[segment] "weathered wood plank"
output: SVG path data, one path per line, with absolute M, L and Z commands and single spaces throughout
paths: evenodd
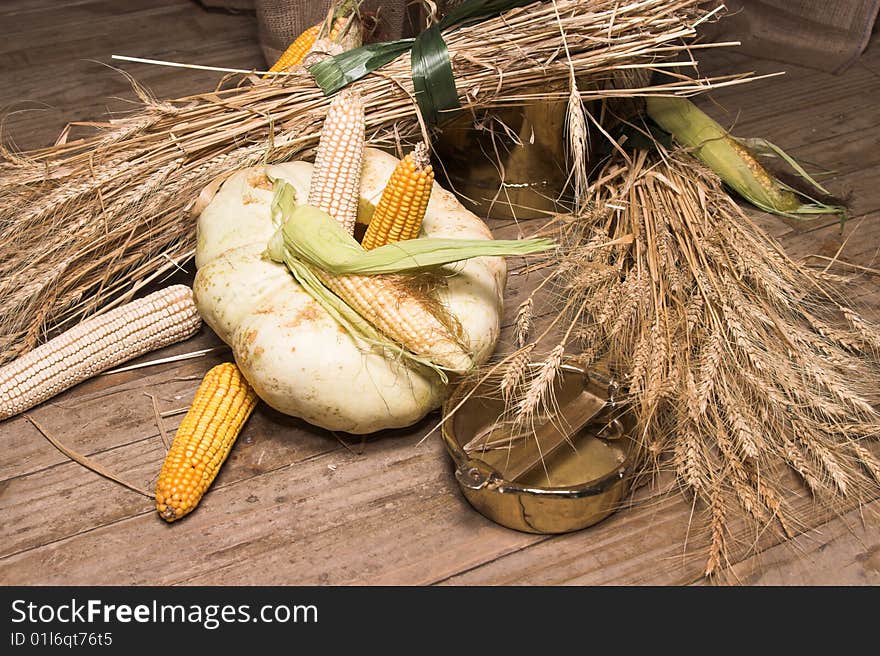
M 119 521 L 133 515 L 152 511 L 154 502 L 69 461 L 0 482 L 0 507 L 4 520 L 0 533 L 0 558 Z M 232 484 L 343 448 L 340 442 L 327 432 L 312 428 L 261 405 L 248 422 L 211 489 L 212 493 Z M 152 492 L 165 455 L 164 446 L 158 433 L 119 447 L 106 449 L 90 457 L 133 485 Z M 167 419 L 167 429 L 171 438 L 182 416 Z M 32 427 L 31 434 L 38 440 L 44 440 Z M 239 494 L 246 488 L 238 486 Z
M 68 39 L 73 40 L 85 32 L 100 34 L 108 33 L 122 21 L 130 21 L 134 17 L 156 16 L 157 22 L 166 13 L 180 12 L 186 5 L 180 0 L 126 0 L 125 11 L 120 11 L 119 3 L 112 0 L 96 0 L 88 2 L 61 4 L 56 2 L 43 7 L 36 3 L 31 7 L 14 11 L 4 10 L 5 24 L 4 34 L 8 37 L 0 46 L 0 51 L 12 50 L 28 43 L 23 39 L 31 39 L 29 43 L 60 43 Z M 56 19 L 63 16 L 63 22 Z
M 363 445 L 363 455 L 342 449 L 242 482 L 211 490 L 196 513 L 169 527 L 151 512 L 0 559 L 0 579 L 12 583 L 26 577 L 37 583 L 80 580 L 135 583 L 217 582 L 284 583 L 427 582 L 439 573 L 453 574 L 463 563 L 472 567 L 508 544 L 510 550 L 536 538 L 498 528 L 469 511 L 457 493 L 438 440 L 433 439 L 418 447 L 419 435 L 389 437 Z M 176 555 L 170 560 L 154 546 L 161 542 L 163 550 Z M 423 433 L 430 425 L 429 420 L 418 427 Z M 423 567 L 429 554 L 431 567 Z
M 738 137 L 763 137 L 782 146 L 805 139 L 816 141 L 834 139 L 852 131 L 866 129 L 876 125 L 877 119 L 875 99 L 880 91 L 880 81 L 874 73 L 863 67 L 857 67 L 852 73 L 845 76 L 825 75 L 822 79 L 813 78 L 789 80 L 780 89 L 778 101 L 748 89 L 748 85 L 740 89 L 740 93 L 721 102 L 717 100 L 717 92 L 697 100 L 697 104 Z M 815 85 L 826 87 L 821 94 L 816 94 Z M 755 83 L 755 87 L 774 83 L 770 81 Z
M 764 121 L 776 116 L 784 116 L 801 107 L 809 107 L 848 96 L 857 96 L 877 82 L 876 68 L 880 59 L 880 53 L 876 47 L 869 46 L 861 58 L 843 74 L 836 75 L 787 63 L 752 58 L 739 53 L 735 47 L 730 48 L 703 50 L 700 56 L 700 71 L 705 76 L 751 71 L 759 75 L 784 73 L 777 77 L 714 90 L 710 97 L 718 103 L 719 110 L 728 109 L 731 116 L 736 116 L 736 108 L 741 108 L 744 112 L 741 118 L 743 122 Z M 806 128 L 821 127 L 805 124 Z
M 211 491 L 197 513 L 169 528 L 150 512 L 0 559 L 0 578 L 14 584 L 24 571 L 38 583 L 79 582 L 130 584 L 244 584 L 423 584 L 437 582 L 464 584 L 682 584 L 699 580 L 705 560 L 706 531 L 696 527 L 688 533 L 689 504 L 677 494 L 631 508 L 588 530 L 551 538 L 518 533 L 498 527 L 469 509 L 457 490 L 437 439 L 417 447 L 418 436 L 400 439 L 388 438 L 366 444 L 362 456 L 342 449 Z M 731 554 L 742 556 L 778 543 L 778 537 L 767 533 L 754 543 L 755 526 L 736 524 L 730 537 Z M 791 499 L 792 506 L 817 522 L 826 521 L 832 514 L 803 497 Z M 171 563 L 151 546 L 159 542 L 177 557 Z
M 106 120 L 110 112 L 129 112 L 136 107 L 120 98 L 134 100 L 129 83 L 123 76 L 96 62 L 112 63 L 131 73 L 159 98 L 172 98 L 215 88 L 221 74 L 202 71 L 171 69 L 156 66 L 111 62 L 110 54 L 123 54 L 235 67 L 262 67 L 264 63 L 256 37 L 256 23 L 253 16 L 207 12 L 187 0 L 127 3 L 123 11 L 117 3 L 102 1 L 98 2 L 71 3 L 11 12 L 4 20 L 8 38 L 0 45 L 0 88 L 15 89 L 15 94 L 3 98 L 3 104 L 15 102 L 14 110 L 4 127 L 4 137 L 23 149 L 45 146 L 54 141 L 67 121 Z
M 3 514 L 1 557 L 72 535 L 95 526 L 105 525 L 137 513 L 143 513 L 153 507 L 152 500 L 95 474 L 87 472 L 78 464 L 70 462 L 30 475 L 20 476 L 0 483 L 0 510 Z M 164 448 L 160 439 L 156 437 L 99 454 L 94 460 L 130 483 L 147 491 L 155 484 L 153 480 L 164 455 Z
M 795 259 L 801 260 L 813 254 L 834 258 L 841 246 L 840 257 L 845 261 L 869 267 L 872 261 L 876 262 L 879 245 L 878 240 L 880 236 L 880 210 L 873 210 L 861 216 L 850 219 L 842 228 L 839 223 L 830 223 L 805 232 L 790 232 L 779 239 L 788 254 Z
M 833 585 L 868 585 L 877 586 L 880 582 L 880 504 L 876 500 L 862 508 L 857 508 L 844 515 L 801 535 L 789 542 L 785 542 L 735 564 L 727 574 L 737 583 L 748 585 Z
M 579 532 L 546 538 L 527 549 L 513 553 L 444 580 L 440 583 L 458 585 L 512 584 L 523 585 L 683 585 L 702 580 L 706 561 L 709 538 L 704 522 L 706 516 L 700 507 L 695 508 L 675 491 L 671 496 L 646 501 L 637 507 L 623 510 L 597 525 Z M 730 561 L 734 563 L 781 543 L 783 539 L 776 529 L 768 530 L 738 518 L 730 523 L 727 538 Z M 837 511 L 815 504 L 809 495 L 787 497 L 790 508 L 809 523 L 805 530 L 828 521 L 837 515 Z M 717 580 L 729 582 L 723 571 Z M 792 479 L 792 490 L 800 489 L 799 485 Z

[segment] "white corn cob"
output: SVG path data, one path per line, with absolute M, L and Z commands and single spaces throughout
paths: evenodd
M 473 363 L 465 348 L 448 327 L 437 318 L 429 306 L 392 276 L 342 275 L 331 275 L 313 266 L 313 271 L 332 292 L 341 298 L 365 320 L 386 336 L 411 352 L 451 371 L 463 373 L 470 369 Z
M 0 369 L 0 420 L 16 415 L 101 372 L 148 352 L 188 338 L 200 328 L 201 320 L 193 301 L 191 289 L 184 285 L 174 285 L 85 321 L 5 366 Z
M 308 195 L 308 204 L 327 213 L 343 226 L 352 235 L 357 217 L 360 183 L 365 147 L 365 128 L 364 105 L 358 91 L 348 89 L 339 93 L 331 104 L 322 129 Z

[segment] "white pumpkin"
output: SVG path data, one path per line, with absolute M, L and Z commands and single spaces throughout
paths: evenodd
M 195 302 L 204 320 L 232 349 L 236 362 L 259 396 L 273 408 L 327 429 L 359 433 L 411 425 L 441 404 L 447 388 L 435 371 L 393 358 L 354 339 L 298 284 L 285 266 L 262 256 L 274 231 L 270 209 L 273 193 L 267 175 L 290 182 L 300 200 L 307 198 L 312 166 L 304 161 L 243 170 L 227 179 L 199 217 L 194 290 Z M 482 363 L 492 354 L 499 335 L 506 264 L 501 257 L 480 257 L 445 267 L 452 274 L 439 299 L 459 321 L 475 363 Z M 423 235 L 437 238 L 492 239 L 491 233 L 483 222 L 465 209 L 452 194 L 435 183 L 423 223 Z M 363 208 L 374 206 L 399 160 L 381 151 L 367 148 L 360 192 Z

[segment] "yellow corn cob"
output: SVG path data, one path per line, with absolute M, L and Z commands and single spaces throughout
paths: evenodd
M 324 24 L 323 21 L 302 32 L 289 46 L 269 70 L 269 72 L 278 72 L 287 70 L 297 65 L 302 64 L 306 56 L 314 46 Z M 329 34 L 326 39 L 332 42 L 336 42 L 347 23 L 347 17 L 340 15 L 335 18 Z M 273 76 L 263 75 L 264 79 Z
M 313 266 L 313 271 L 330 290 L 342 299 L 365 320 L 386 336 L 411 352 L 451 371 L 464 372 L 470 369 L 473 363 L 466 350 L 449 326 L 440 321 L 426 300 L 420 298 L 403 283 L 403 277 L 390 275 L 332 275 Z
M 315 42 L 322 25 L 322 22 L 303 31 L 287 48 L 269 70 L 269 72 L 278 72 L 286 70 L 301 63 Z M 267 74 L 263 76 L 264 78 L 273 77 Z
M 794 212 L 801 205 L 794 193 L 781 186 L 778 182 L 746 147 L 733 137 L 725 134 L 724 143 L 738 156 L 741 163 L 751 174 L 758 183 L 770 202 L 770 207 L 784 211 Z
M 200 328 L 201 320 L 193 301 L 191 289 L 184 285 L 174 285 L 83 322 L 0 369 L 0 420 L 16 415 L 99 373 L 140 355 L 188 338 Z
M 177 431 L 165 459 L 157 482 L 155 494 L 157 510 L 162 518 L 170 522 L 181 518 L 194 509 L 215 478 L 232 447 L 242 427 L 258 402 L 258 397 L 234 363 L 222 363 L 208 371 L 196 392 L 193 402 Z
M 364 103 L 356 90 L 348 89 L 339 93 L 331 104 L 322 129 L 311 180 L 307 203 L 327 213 L 343 226 L 352 235 L 356 221 L 365 144 Z
M 399 162 L 384 189 L 362 241 L 362 246 L 368 250 L 393 242 L 417 238 L 427 207 L 433 184 L 434 176 L 429 157 L 427 147 L 424 143 L 419 143 L 416 149 Z

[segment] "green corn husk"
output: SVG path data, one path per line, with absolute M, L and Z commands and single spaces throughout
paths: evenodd
M 556 245 L 549 239 L 511 240 L 473 240 L 424 238 L 395 242 L 367 251 L 328 214 L 312 206 L 296 204 L 293 188 L 285 182 L 276 181 L 277 190 L 273 208 L 281 214 L 279 228 L 270 240 L 267 251 L 270 258 L 281 263 L 288 255 L 335 275 L 350 274 L 368 275 L 401 273 L 423 270 L 482 256 L 522 256 L 548 250 Z
M 327 95 L 337 92 L 345 86 L 380 68 L 411 49 L 418 39 L 409 39 L 369 44 L 320 61 L 309 68 L 317 83 Z M 443 18 L 437 26 L 438 31 L 484 19 L 514 8 L 532 3 L 536 0 L 467 0 Z M 426 80 L 434 69 L 448 67 L 448 54 L 440 53 L 446 49 L 441 37 L 427 40 L 419 57 L 427 59 L 419 75 Z M 444 89 L 434 89 L 436 95 L 451 96 L 457 106 L 458 99 L 453 82 L 450 92 L 448 82 Z
M 812 178 L 797 162 L 778 147 L 762 139 L 741 140 L 733 137 L 720 125 L 685 98 L 656 96 L 647 98 L 647 113 L 652 120 L 682 145 L 693 149 L 693 154 L 716 173 L 724 182 L 746 200 L 764 211 L 800 219 L 805 215 L 828 214 L 839 214 L 844 218 L 846 210 L 843 206 L 822 203 L 785 184 L 773 176 L 758 162 L 752 149 L 761 154 L 781 157 L 805 180 L 820 192 L 827 195 L 827 191 Z
M 298 205 L 269 242 L 268 253 L 273 260 L 281 261 L 281 253 L 286 251 L 295 257 L 334 275 L 350 274 L 371 275 L 419 271 L 482 256 L 507 256 L 526 255 L 548 250 L 555 245 L 550 239 L 518 240 L 475 240 L 422 238 L 392 243 L 367 251 L 325 212 L 308 205 Z
M 476 257 L 526 255 L 555 248 L 555 243 L 548 239 L 514 240 L 467 240 L 423 238 L 392 243 L 366 252 L 329 214 L 311 206 L 297 204 L 294 187 L 283 181 L 274 180 L 275 194 L 272 205 L 273 219 L 277 229 L 267 246 L 266 254 L 271 260 L 285 264 L 302 287 L 344 328 L 370 345 L 387 349 L 407 359 L 432 369 L 445 381 L 446 377 L 441 367 L 409 351 L 386 337 L 343 300 L 325 286 L 311 268 L 315 267 L 335 275 L 355 274 L 364 275 L 416 272 Z

